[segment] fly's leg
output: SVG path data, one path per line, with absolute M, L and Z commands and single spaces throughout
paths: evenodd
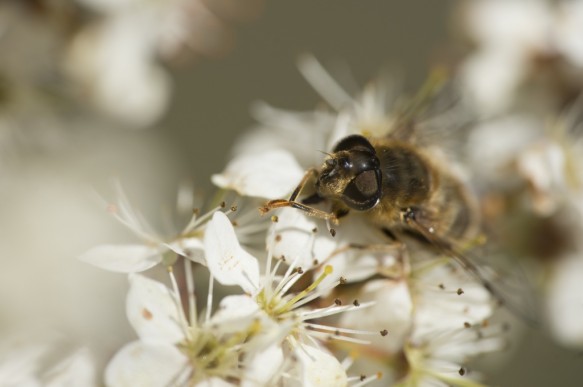
M 323 219 L 336 225 L 338 224 L 338 218 L 335 213 L 323 211 L 302 203 L 296 201 L 296 199 L 301 193 L 308 181 L 315 176 L 317 176 L 317 171 L 315 168 L 311 168 L 305 173 L 303 178 L 293 192 L 288 200 L 282 199 L 278 199 L 267 202 L 264 206 L 259 208 L 262 215 L 274 209 L 286 207 L 290 207 L 298 209 L 306 213 L 306 215 L 318 218 Z M 330 234 L 335 235 L 335 230 L 329 227 Z

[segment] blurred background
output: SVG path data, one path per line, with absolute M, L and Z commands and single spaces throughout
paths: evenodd
M 0 222 L 0 327 L 5 337 L 19 331 L 53 328 L 65 334 L 69 345 L 87 345 L 101 368 L 120 346 L 135 336 L 125 319 L 126 275 L 102 271 L 76 260 L 78 255 L 98 243 L 126 242 L 134 237 L 108 215 L 99 197 L 113 200 L 112 181 L 120 181 L 133 205 L 158 228 L 164 230 L 165 216 L 174 205 L 179 185 L 192 181 L 197 191 L 211 193 L 210 174 L 221 172 L 238 137 L 255 124 L 249 109 L 258 100 L 283 109 L 311 110 L 322 100 L 297 71 L 297 57 L 310 52 L 330 68 L 350 72 L 361 86 L 387 68 L 402 76 L 406 90 L 415 90 L 435 65 L 455 66 L 472 47 L 459 19 L 461 5 L 453 1 L 414 0 L 410 1 L 282 0 L 190 0 L 157 2 L 136 0 L 85 0 L 73 1 L 13 0 L 0 3 L 0 144 L 0 204 L 2 211 Z M 522 338 L 517 337 L 509 355 L 494 354 L 475 367 L 484 370 L 490 384 L 505 386 L 580 386 L 583 381 L 583 352 L 558 346 L 544 329 L 527 330 Z

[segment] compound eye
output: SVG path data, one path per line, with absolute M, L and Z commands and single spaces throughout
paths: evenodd
M 340 167 L 344 169 L 349 169 L 351 165 L 350 164 L 349 160 L 345 158 L 340 158 L 338 162 L 339 162 Z
M 371 170 L 360 173 L 353 181 L 351 181 L 347 186 L 343 194 L 343 200 L 348 206 L 354 209 L 363 211 L 372 208 L 379 202 L 381 193 L 381 184 L 380 177 L 374 170 Z

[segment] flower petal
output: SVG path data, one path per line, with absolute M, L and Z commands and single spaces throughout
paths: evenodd
M 278 215 L 279 221 L 274 224 L 276 236 L 276 241 L 273 246 L 273 256 L 278 257 L 285 256 L 287 262 L 293 262 L 297 259 L 296 265 L 306 269 L 311 268 L 314 264 L 314 260 L 324 261 L 337 247 L 337 240 L 333 239 L 325 229 L 318 229 L 318 224 L 323 225 L 325 223 L 318 223 L 312 218 L 305 216 L 302 212 L 292 208 L 283 208 Z M 267 244 L 271 243 L 268 239 Z
M 303 176 L 303 171 L 293 156 L 289 152 L 278 149 L 268 151 L 258 154 L 239 156 L 230 162 L 223 173 L 211 176 L 214 184 L 222 188 L 233 189 L 242 195 L 258 197 L 269 199 L 275 199 L 283 197 L 292 192 Z
M 377 346 L 386 351 L 396 352 L 400 349 L 410 333 L 413 316 L 413 303 L 407 282 L 403 280 L 399 281 L 389 280 L 374 280 L 368 282 L 363 288 L 358 296 L 359 302 L 375 301 L 374 305 L 365 309 L 343 314 L 340 326 L 379 332 L 386 329 L 390 332 L 388 336 L 374 341 L 373 346 Z
M 283 363 L 284 358 L 282 349 L 280 345 L 273 345 L 262 351 L 256 354 L 251 360 L 245 368 L 245 375 L 241 385 L 244 387 L 249 387 L 261 385 L 267 385 L 279 370 Z
M 167 344 L 150 344 L 139 341 L 135 341 L 123 347 L 114 357 L 108 365 L 105 372 L 105 385 L 112 387 L 127 387 L 131 386 L 154 387 L 173 385 L 178 384 L 176 379 L 187 364 L 187 359 L 175 346 Z
M 548 306 L 548 315 L 550 318 L 550 326 L 555 336 L 563 345 L 575 348 L 583 348 L 583 261 L 580 256 L 573 256 L 569 257 L 565 257 L 558 263 L 550 283 Z
M 229 383 L 217 377 L 214 377 L 196 384 L 195 387 L 235 387 L 235 385 L 231 383 Z
M 339 361 L 333 356 L 317 348 L 303 344 L 302 347 L 297 349 L 295 353 L 301 365 L 301 378 L 303 386 L 347 386 L 347 376 L 345 371 Z
M 48 380 L 45 380 L 44 385 L 48 387 L 73 386 L 91 386 L 95 385 L 95 367 L 88 349 L 82 349 L 60 362 L 49 371 Z
M 206 261 L 204 257 L 204 248 L 203 243 L 200 239 L 196 238 L 185 238 L 172 243 L 166 245 L 169 249 L 176 253 L 185 257 L 195 262 L 206 266 Z
M 184 339 L 184 334 L 180 326 L 180 318 L 176 302 L 172 294 L 168 288 L 159 282 L 149 279 L 141 275 L 135 274 L 130 277 L 130 289 L 127 297 L 126 304 L 128 319 L 133 328 L 141 339 L 148 342 L 173 344 Z
M 246 329 L 248 325 L 256 319 L 259 307 L 256 301 L 252 298 L 246 295 L 231 295 L 223 298 L 218 309 L 212 317 L 210 323 L 213 325 L 220 325 L 221 332 L 231 332 L 242 331 Z
M 243 249 L 241 247 L 238 241 L 233 227 L 227 216 L 221 212 L 216 212 L 207 227 L 205 234 L 204 241 L 207 263 L 211 273 L 217 281 L 224 285 L 238 285 L 245 291 L 251 293 L 255 292 L 258 288 L 259 280 L 259 268 L 257 260 Z
M 139 272 L 146 270 L 161 262 L 162 257 L 158 248 L 137 244 L 126 245 L 102 245 L 94 247 L 80 256 L 80 260 L 91 264 L 103 269 L 116 272 L 128 273 Z

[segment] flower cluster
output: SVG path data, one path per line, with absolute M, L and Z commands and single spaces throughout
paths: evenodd
M 482 122 L 474 127 L 468 142 L 468 161 L 482 195 L 483 217 L 487 228 L 495 231 L 498 242 L 538 273 L 538 290 L 542 295 L 546 319 L 555 338 L 564 346 L 579 348 L 583 345 L 583 312 L 582 304 L 583 250 L 579 236 L 583 228 L 581 205 L 583 194 L 581 118 L 582 64 L 581 27 L 583 23 L 583 1 L 550 1 L 542 0 L 525 3 L 518 1 L 478 1 L 464 7 L 464 20 L 469 37 L 476 43 L 475 50 L 462 62 L 460 76 L 466 94 L 473 102 Z
M 239 142 L 234 159 L 212 181 L 220 187 L 237 193 L 235 205 L 221 204 L 205 212 L 196 209 L 184 229 L 167 238 L 152 232 L 120 192 L 119 203 L 106 205 L 109 212 L 142 239 L 140 244 L 98 246 L 81 256 L 82 260 L 105 269 L 129 273 L 130 289 L 127 299 L 128 318 L 139 338 L 120 350 L 106 368 L 106 383 L 112 386 L 139 385 L 240 385 L 249 386 L 286 385 L 321 386 L 352 385 L 479 385 L 479 374 L 466 369 L 465 362 L 477 355 L 502 349 L 506 342 L 501 325 L 490 323 L 498 302 L 479 279 L 460 269 L 448 256 L 442 257 L 421 242 L 394 243 L 364 215 L 350 214 L 329 232 L 330 225 L 293 208 L 283 208 L 270 217 L 256 211 L 266 200 L 288 196 L 302 177 L 302 169 L 314 165 L 318 147 L 328 150 L 337 139 L 356 133 L 382 137 L 394 130 L 404 111 L 381 84 L 375 84 L 358 97 L 347 96 L 312 57 L 304 57 L 301 68 L 337 111 L 320 111 L 313 113 L 290 113 L 259 105 L 255 112 L 263 126 Z M 167 268 L 170 287 L 138 273 L 157 266 Z M 199 306 L 200 289 L 194 285 L 208 278 L 207 306 Z M 418 125 L 430 127 L 445 117 L 429 117 Z M 215 309 L 217 294 L 222 296 Z

